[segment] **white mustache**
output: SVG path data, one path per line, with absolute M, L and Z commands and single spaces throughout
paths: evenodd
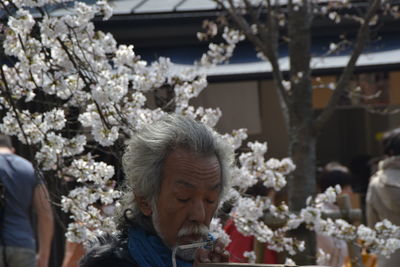
M 180 229 L 178 233 L 178 237 L 180 237 L 190 235 L 196 235 L 207 236 L 209 232 L 209 229 L 203 224 L 199 224 L 201 225 L 196 224 L 196 225 L 185 226 Z

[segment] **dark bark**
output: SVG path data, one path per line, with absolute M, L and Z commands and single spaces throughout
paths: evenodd
M 306 5 L 299 10 L 290 12 L 289 27 L 289 47 L 290 67 L 291 89 L 292 96 L 289 108 L 289 132 L 290 136 L 289 147 L 289 155 L 297 166 L 289 185 L 289 205 L 293 211 L 298 211 L 305 206 L 305 199 L 310 195 L 315 195 L 314 167 L 315 163 L 315 146 L 316 138 L 311 129 L 313 124 L 312 91 L 310 68 L 310 49 L 311 37 L 309 12 Z
M 309 265 L 314 265 L 316 261 L 315 252 L 315 232 L 310 231 L 306 229 L 305 225 L 301 225 L 300 227 L 290 232 L 290 236 L 295 236 L 297 239 L 302 240 L 305 242 L 305 250 L 302 252 L 292 256 L 288 255 L 298 266 Z
M 310 196 L 315 195 L 316 189 L 315 177 L 316 135 L 312 130 L 313 126 L 312 89 L 310 64 L 311 30 L 312 14 L 310 5 L 305 1 L 303 6 L 297 9 L 291 6 L 289 8 L 289 52 L 290 62 L 291 100 L 289 108 L 289 133 L 290 137 L 289 144 L 289 154 L 296 166 L 296 169 L 289 180 L 288 192 L 289 206 L 291 210 L 297 212 L 306 206 L 306 199 Z M 303 226 L 291 232 L 292 236 L 299 240 L 304 240 L 306 244 L 305 251 L 294 256 L 293 258 L 296 263 L 301 265 L 310 264 L 315 264 L 315 255 L 316 247 L 315 234 L 308 230 Z
M 292 125 L 290 130 L 289 151 L 289 155 L 297 167 L 290 177 L 288 183 L 288 192 L 289 206 L 292 211 L 298 211 L 305 207 L 307 196 L 315 195 L 316 187 L 315 177 L 316 147 L 316 135 L 315 135 L 309 131 L 309 127 L 297 127 L 296 125 Z M 291 232 L 291 236 L 306 242 L 306 250 L 293 257 L 295 262 L 300 265 L 306 265 L 315 264 L 315 249 L 316 245 L 315 238 L 315 234 L 304 227 L 302 227 Z
M 288 196 L 290 209 L 294 211 L 299 211 L 306 206 L 306 200 L 310 195 L 315 195 L 316 189 L 315 175 L 316 145 L 316 136 L 310 134 L 306 128 L 299 128 L 295 129 L 294 126 L 291 131 L 291 137 L 289 141 L 289 154 L 296 166 L 296 168 L 289 179 L 289 185 L 288 190 L 289 198 Z

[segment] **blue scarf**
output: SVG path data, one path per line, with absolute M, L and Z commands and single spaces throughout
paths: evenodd
M 128 235 L 128 248 L 130 256 L 133 258 L 140 267 L 153 267 L 151 266 L 160 267 L 172 267 L 172 251 L 167 247 L 166 247 L 158 236 L 148 234 L 142 229 L 138 227 L 130 227 Z M 191 262 L 184 261 L 177 258 L 176 261 L 178 267 L 193 267 Z

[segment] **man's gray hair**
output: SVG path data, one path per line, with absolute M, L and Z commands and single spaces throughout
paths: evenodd
M 123 168 L 125 175 L 125 191 L 121 201 L 121 207 L 117 222 L 119 230 L 126 230 L 128 224 L 136 224 L 148 230 L 154 231 L 151 220 L 140 212 L 139 208 L 135 201 L 134 196 L 137 195 L 143 197 L 154 207 L 159 194 L 161 185 L 163 164 L 165 160 L 171 152 L 178 148 L 182 148 L 201 156 L 216 156 L 220 164 L 222 188 L 220 196 L 220 201 L 229 190 L 230 172 L 233 162 L 234 154 L 231 146 L 209 128 L 203 124 L 192 119 L 179 115 L 173 115 L 167 115 L 152 124 L 147 125 L 131 137 L 127 144 L 126 150 L 122 160 Z

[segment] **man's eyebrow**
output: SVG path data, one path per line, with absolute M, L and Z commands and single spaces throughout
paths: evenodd
M 186 187 L 195 188 L 195 187 L 194 185 L 183 180 L 179 180 L 175 181 L 175 184 L 179 184 L 184 186 Z
M 176 182 L 175 180 L 175 184 L 182 185 L 189 188 L 196 188 L 196 186 L 186 181 L 182 180 L 177 180 Z M 222 183 L 220 182 L 216 184 L 209 187 L 207 188 L 210 190 L 220 190 L 222 186 Z

